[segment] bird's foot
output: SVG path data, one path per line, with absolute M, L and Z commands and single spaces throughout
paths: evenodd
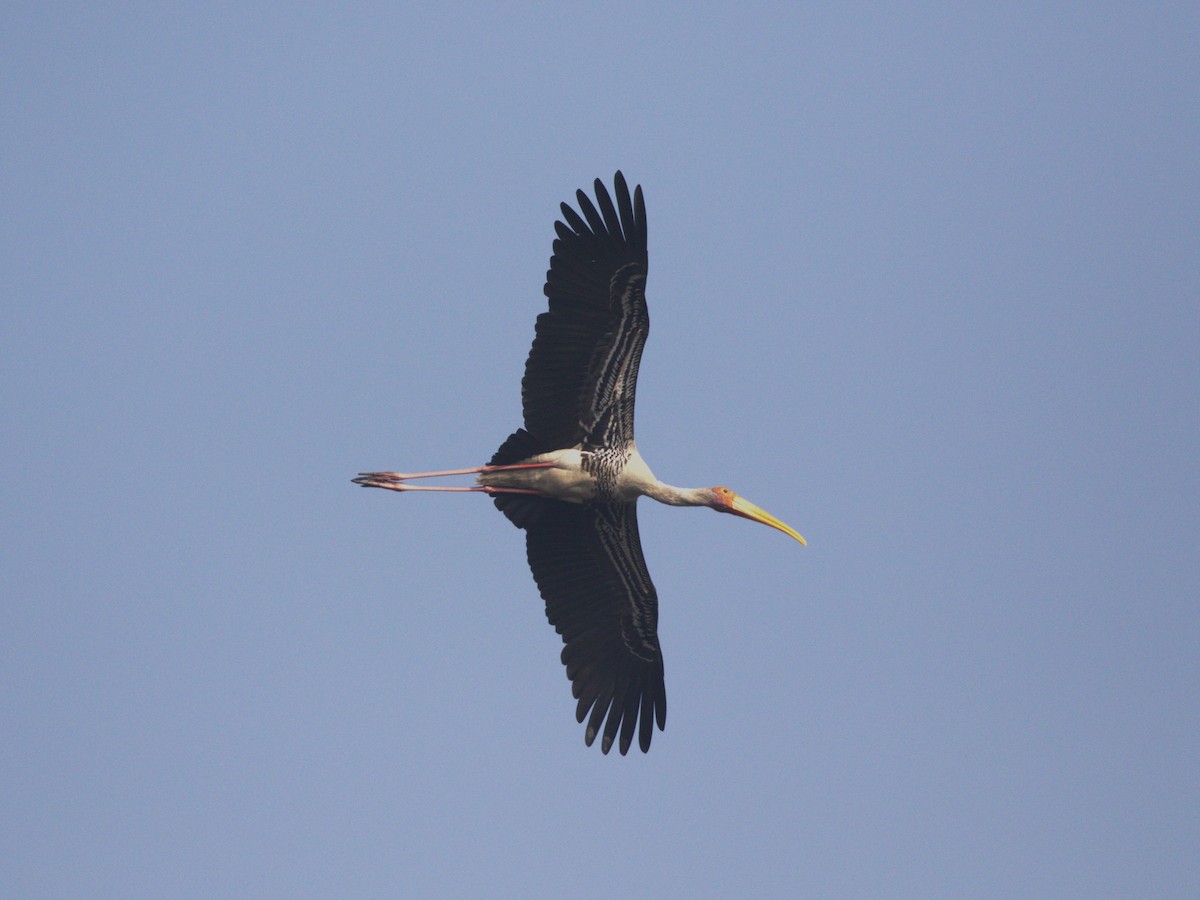
M 373 487 L 399 491 L 407 490 L 408 486 L 404 482 L 406 477 L 403 473 L 385 472 L 366 472 L 353 479 L 353 482 L 364 487 Z

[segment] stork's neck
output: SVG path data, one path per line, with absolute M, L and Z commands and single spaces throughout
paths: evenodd
M 708 488 L 680 488 L 662 482 L 657 479 L 637 450 L 636 446 L 630 445 L 631 453 L 620 475 L 626 491 L 626 498 L 631 500 L 640 495 L 647 496 L 665 504 L 676 506 L 711 506 L 713 501 L 712 489 Z
M 712 502 L 712 488 L 684 488 L 673 486 L 657 480 L 643 488 L 644 495 L 663 503 L 674 506 L 710 506 Z

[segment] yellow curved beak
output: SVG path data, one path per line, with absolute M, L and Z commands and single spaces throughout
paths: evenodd
M 749 501 L 737 495 L 730 506 L 730 510 L 738 515 L 769 526 L 781 531 L 796 540 L 803 545 L 807 546 L 806 540 L 797 531 Z

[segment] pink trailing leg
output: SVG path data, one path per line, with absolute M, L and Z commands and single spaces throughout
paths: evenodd
M 352 481 L 364 487 L 373 487 L 396 491 L 481 492 L 489 494 L 506 493 L 541 495 L 543 493 L 533 489 L 486 486 L 420 486 L 407 484 L 407 480 L 434 477 L 479 474 L 493 472 L 545 468 L 554 467 L 554 462 L 533 462 L 498 465 L 490 465 L 468 468 L 411 473 L 387 472 L 363 472 Z

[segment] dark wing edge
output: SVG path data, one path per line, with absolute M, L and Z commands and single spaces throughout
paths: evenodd
M 561 206 L 563 219 L 554 223 L 557 235 L 544 288 L 549 311 L 539 314 L 522 384 L 524 422 L 540 453 L 584 443 L 613 446 L 631 442 L 637 373 L 649 326 L 644 290 L 648 267 L 646 211 L 640 184 L 632 195 L 620 170 L 614 176 L 615 203 L 601 180 L 594 180 L 595 203 L 581 190 L 575 194 L 580 213 L 564 202 Z
M 661 731 L 665 726 L 666 702 L 663 660 L 657 637 L 658 598 L 645 565 L 638 531 L 635 504 L 576 504 L 549 500 L 537 520 L 526 528 L 528 562 L 546 605 L 546 616 L 565 642 L 561 657 L 577 701 L 576 718 L 581 723 L 587 718 L 585 742 L 590 747 L 603 726 L 601 749 L 606 755 L 617 737 L 621 755 L 627 754 L 636 728 L 642 752 L 649 750 L 655 722 Z

